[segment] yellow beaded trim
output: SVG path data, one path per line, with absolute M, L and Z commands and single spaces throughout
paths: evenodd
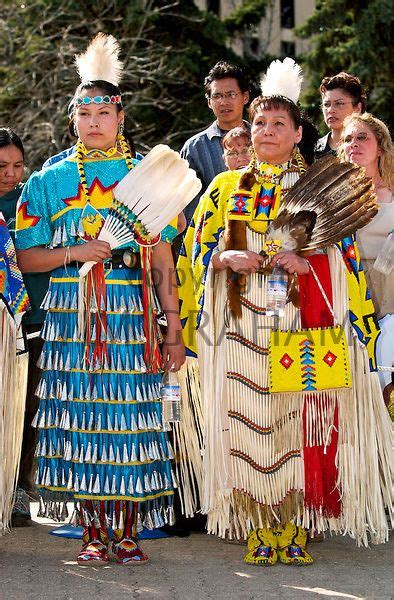
M 117 142 L 115 146 L 110 148 L 107 150 L 88 150 L 81 140 L 79 138 L 76 145 L 76 162 L 81 184 L 86 198 L 86 201 L 90 203 L 89 191 L 86 178 L 84 166 L 84 157 L 98 152 L 102 157 L 111 157 L 120 152 L 123 156 L 126 162 L 128 168 L 130 171 L 133 167 L 131 151 L 123 134 L 118 133 L 117 138 Z

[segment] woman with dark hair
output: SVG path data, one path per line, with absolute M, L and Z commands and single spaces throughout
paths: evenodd
M 388 421 L 376 374 L 369 374 L 369 354 L 365 345 L 375 346 L 376 332 L 373 322 L 364 328 L 363 315 L 373 310 L 371 300 L 366 307 L 360 305 L 360 286 L 365 282 L 359 264 L 348 265 L 348 260 L 333 243 L 327 249 L 307 252 L 291 250 L 291 232 L 310 225 L 302 219 L 317 219 L 316 214 L 302 208 L 301 197 L 291 196 L 292 187 L 307 177 L 306 164 L 297 148 L 302 136 L 301 116 L 297 103 L 301 85 L 300 68 L 290 58 L 272 63 L 262 83 L 262 94 L 250 106 L 251 135 L 254 157 L 246 170 L 224 172 L 215 178 L 201 200 L 178 261 L 182 320 L 188 358 L 182 373 L 185 424 L 194 417 L 199 438 L 188 425 L 179 437 L 188 451 L 183 469 L 185 501 L 193 497 L 196 478 L 200 489 L 202 512 L 206 514 L 209 533 L 249 540 L 245 563 L 267 567 L 279 561 L 291 565 L 308 565 L 314 561 L 306 549 L 306 528 L 316 532 L 345 531 L 366 545 L 369 531 L 375 543 L 386 541 L 388 532 L 384 509 L 390 487 L 386 458 L 390 447 Z M 351 347 L 352 365 L 333 371 L 333 364 L 339 365 L 330 335 L 335 322 L 347 323 L 344 345 Z M 350 370 L 355 388 L 349 390 L 339 379 Z M 311 343 L 314 349 L 310 355 L 311 331 L 327 332 Z M 291 221 L 286 198 L 292 197 L 295 222 Z M 281 330 L 286 339 L 281 346 L 275 340 Z M 380 464 L 384 464 L 384 484 L 379 481 Z M 201 395 L 195 383 L 198 372 L 201 380 Z M 371 418 L 365 428 L 365 415 L 376 414 L 376 420 Z M 350 324 L 355 319 L 360 340 Z M 188 502 L 185 509 L 193 513 L 193 502 Z M 319 181 L 327 189 L 328 179 Z M 201 453 L 195 450 L 202 439 Z M 380 440 L 371 447 L 371 438 Z M 293 296 L 293 283 L 299 291 Z M 192 272 L 192 282 L 185 276 Z
M 42 168 L 46 168 L 66 158 L 75 152 L 75 146 L 71 146 L 71 147 L 61 151 L 57 154 L 50 157 L 43 163 Z M 123 133 L 126 140 L 129 146 L 131 155 L 134 158 L 141 160 L 143 157 L 143 155 L 136 151 L 134 141 L 129 131 L 125 128 Z M 73 100 L 71 100 L 68 107 L 69 120 L 69 124 L 68 128 L 70 136 L 73 138 L 77 138 L 78 136 L 74 126 L 73 119 Z M 107 86 L 108 82 L 103 83 Z
M 339 145 L 344 119 L 349 115 L 353 113 L 361 113 L 365 111 L 367 97 L 359 78 L 345 72 L 341 72 L 333 76 L 324 77 L 319 88 L 322 102 L 321 106 L 325 123 L 329 129 L 329 133 L 318 140 L 315 150 L 316 158 L 329 154 L 335 154 Z
M 29 497 L 16 479 L 17 472 L 23 480 L 20 465 L 25 410 L 26 390 L 28 378 L 28 357 L 22 335 L 21 320 L 30 306 L 23 280 L 17 264 L 13 239 L 16 204 L 22 189 L 21 181 L 24 170 L 24 147 L 18 135 L 11 128 L 0 128 L 0 353 L 1 374 L 0 401 L 0 535 L 9 530 L 10 526 L 21 526 L 30 524 L 30 514 Z M 30 476 L 29 469 L 26 476 Z M 34 441 L 32 445 L 34 451 Z
M 123 134 L 124 112 L 118 83 L 122 69 L 118 56 L 120 48 L 113 36 L 98 34 L 84 54 L 77 57 L 77 67 L 82 81 L 73 98 L 73 127 L 78 137 L 75 152 L 68 158 L 30 177 L 20 201 L 17 220 L 18 260 L 23 271 L 52 271 L 50 286 L 44 304 L 48 311 L 42 334 L 44 346 L 40 361 L 43 373 L 37 392 L 40 402 L 35 424 L 39 427 L 37 484 L 45 502 L 45 511 L 65 518 L 65 504 L 61 516 L 59 502 L 73 498 L 77 506 L 73 522 L 84 527 L 82 550 L 78 556 L 78 563 L 99 565 L 108 563 L 108 526 L 114 530 L 113 552 L 119 564 L 143 564 L 149 559 L 137 544 L 137 533 L 142 527 L 155 528 L 173 521 L 173 478 L 170 461 L 172 453 L 162 422 L 161 395 L 162 368 L 177 371 L 184 360 L 184 348 L 179 334 L 180 326 L 170 243 L 177 233 L 175 226 L 167 225 L 161 233 L 161 240 L 153 247 L 152 240 L 141 232 L 128 245 L 112 252 L 108 243 L 97 239 L 113 200 L 113 190 L 136 164 Z M 153 291 L 149 283 L 145 258 L 152 261 L 152 273 L 157 275 L 155 288 L 167 320 L 167 331 L 160 356 Z M 90 261 L 98 262 L 83 282 L 78 279 L 79 267 Z
M 29 355 L 29 367 L 25 411 L 23 439 L 16 499 L 12 515 L 12 526 L 23 526 L 31 524 L 30 518 L 29 497 L 36 497 L 35 487 L 32 481 L 33 462 L 36 437 L 36 430 L 30 426 L 36 412 L 38 404 L 34 394 L 39 380 L 40 372 L 36 365 L 42 346 L 38 333 L 44 320 L 45 312 L 39 308 L 48 288 L 49 277 L 47 273 L 24 274 L 24 281 L 30 300 L 30 311 L 23 317 L 23 327 L 27 336 Z M 0 208 L 12 237 L 15 235 L 16 206 L 23 189 L 22 179 L 24 171 L 24 162 L 25 154 L 22 142 L 18 135 L 10 128 L 0 128 Z
M 10 128 L 0 128 L 0 198 L 9 193 L 12 197 L 20 195 L 21 189 L 21 182 L 24 170 L 24 148 L 21 140 L 17 134 Z

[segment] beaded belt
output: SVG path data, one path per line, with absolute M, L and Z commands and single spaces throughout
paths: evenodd
M 127 248 L 125 249 L 116 249 L 112 251 L 112 256 L 104 261 L 105 268 L 107 269 L 114 268 L 112 269 L 131 268 L 141 268 L 141 264 L 140 253 L 133 252 L 131 249 Z M 79 268 L 84 264 L 77 261 L 71 261 L 67 266 Z

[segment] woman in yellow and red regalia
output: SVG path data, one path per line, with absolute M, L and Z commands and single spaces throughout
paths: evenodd
M 374 345 L 377 333 L 372 305 L 365 284 L 356 246 L 351 238 L 318 253 L 303 256 L 275 248 L 275 240 L 266 239 L 267 228 L 276 216 L 285 193 L 303 176 L 306 166 L 297 146 L 302 136 L 300 112 L 296 103 L 300 92 L 299 67 L 290 59 L 272 64 L 263 85 L 263 94 L 250 104 L 251 132 L 255 158 L 246 170 L 219 174 L 203 196 L 190 227 L 178 262 L 182 321 L 188 358 L 183 371 L 185 397 L 190 396 L 189 418 L 195 422 L 197 434 L 190 429 L 182 433 L 187 452 L 185 464 L 198 482 L 202 511 L 208 515 L 208 532 L 248 540 L 249 551 L 244 559 L 248 564 L 273 565 L 278 559 L 285 564 L 312 564 L 312 558 L 306 550 L 306 530 L 348 532 L 360 543 L 383 543 L 388 534 L 384 505 L 390 503 L 390 429 L 376 374 L 368 371 L 374 360 Z M 275 395 L 269 388 L 269 341 L 271 331 L 279 326 L 277 320 L 267 314 L 267 277 L 261 270 L 263 250 L 272 254 L 271 266 L 279 266 L 299 282 L 299 306 L 287 301 L 279 329 L 296 331 L 333 326 L 333 311 L 344 328 L 351 358 L 346 378 L 352 378 L 353 388 L 340 391 L 335 378 L 324 393 L 316 388 L 312 371 L 306 374 L 303 391 Z M 285 380 L 291 383 L 293 358 L 290 346 L 277 367 Z M 185 477 L 186 512 L 192 513 L 197 500 Z M 324 356 L 328 373 L 337 360 L 334 351 Z M 286 70 L 285 76 L 272 77 L 274 70 Z M 196 450 L 202 442 L 202 453 Z

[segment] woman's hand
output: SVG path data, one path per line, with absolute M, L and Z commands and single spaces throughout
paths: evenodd
M 260 255 L 252 251 L 244 250 L 225 250 L 215 255 L 212 260 L 214 270 L 219 271 L 229 268 L 236 273 L 247 274 L 256 273 L 261 267 L 265 259 Z
M 291 274 L 304 275 L 309 273 L 309 265 L 306 259 L 300 256 L 293 252 L 280 252 L 275 255 L 271 261 L 271 267 L 279 266 Z
M 76 261 L 82 263 L 90 261 L 101 262 L 110 257 L 111 257 L 111 247 L 107 242 L 99 240 L 92 240 L 80 245 L 72 246 L 70 250 L 70 261 Z
M 177 329 L 173 330 L 169 329 L 165 336 L 162 348 L 163 364 L 163 369 L 178 372 L 185 360 L 185 347 L 182 338 L 181 330 Z

